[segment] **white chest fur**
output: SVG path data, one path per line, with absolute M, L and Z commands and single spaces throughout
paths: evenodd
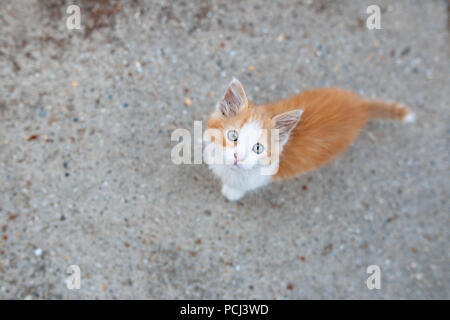
M 213 165 L 209 165 L 210 169 L 220 178 L 223 184 L 222 191 L 223 195 L 232 201 L 238 200 L 248 191 L 254 190 L 269 184 L 272 179 L 272 175 L 265 175 L 261 174 L 261 169 L 257 168 L 246 170 L 227 165 Z

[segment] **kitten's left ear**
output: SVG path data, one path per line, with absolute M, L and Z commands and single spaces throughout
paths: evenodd
M 273 128 L 279 130 L 279 141 L 283 146 L 288 140 L 292 130 L 294 129 L 299 121 L 304 110 L 300 109 L 296 109 L 291 111 L 280 114 L 276 116 L 272 119 L 273 123 Z
M 227 88 L 223 98 L 219 101 L 217 106 L 220 111 L 224 116 L 229 117 L 234 116 L 242 109 L 248 106 L 248 100 L 243 87 L 239 80 L 233 79 Z

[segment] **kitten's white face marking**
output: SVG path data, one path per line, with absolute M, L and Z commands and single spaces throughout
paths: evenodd
M 266 136 L 265 131 L 258 122 L 251 121 L 246 123 L 240 128 L 230 127 L 224 129 L 223 136 L 227 140 L 225 148 L 221 143 L 213 142 L 214 149 L 220 149 L 219 158 L 220 163 L 214 162 L 209 163 L 209 167 L 215 174 L 221 178 L 223 184 L 222 193 L 225 197 L 231 201 L 239 200 L 247 191 L 254 190 L 266 185 L 272 180 L 272 174 L 263 174 L 261 170 L 267 165 L 267 159 Z M 222 141 L 220 138 L 214 141 Z M 259 143 L 259 147 L 254 146 Z
M 225 158 L 226 164 L 230 164 L 238 168 L 242 168 L 247 170 L 251 169 L 256 165 L 257 165 L 262 154 L 258 154 L 253 151 L 254 145 L 259 142 L 262 134 L 262 129 L 259 123 L 255 121 L 251 121 L 244 124 L 244 126 L 238 131 L 239 135 L 236 145 L 233 147 L 225 147 Z

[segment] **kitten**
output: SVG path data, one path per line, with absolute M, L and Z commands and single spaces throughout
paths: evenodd
M 323 88 L 310 90 L 270 104 L 255 106 L 248 100 L 242 84 L 234 78 L 207 123 L 207 128 L 215 132 L 213 136 L 206 140 L 206 144 L 214 146 L 214 150 L 223 150 L 218 155 L 223 162 L 212 161 L 212 156 L 205 156 L 210 168 L 223 182 L 222 193 L 227 199 L 234 201 L 243 197 L 246 192 L 265 186 L 274 180 L 287 179 L 317 168 L 329 162 L 347 148 L 357 137 L 360 131 L 369 120 L 379 118 L 400 120 L 404 122 L 414 122 L 415 116 L 408 107 L 394 103 L 365 99 L 353 93 L 339 89 Z M 262 168 L 273 168 L 273 175 L 262 172 Z M 272 139 L 272 131 L 277 134 Z

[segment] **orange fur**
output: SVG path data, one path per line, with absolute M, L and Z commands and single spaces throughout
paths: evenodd
M 259 121 L 262 127 L 270 130 L 273 124 L 274 117 L 291 110 L 300 109 L 304 110 L 300 120 L 293 129 L 286 144 L 283 149 L 280 159 L 279 170 L 273 178 L 277 180 L 290 178 L 305 172 L 313 170 L 329 162 L 341 153 L 356 139 L 364 125 L 371 119 L 380 118 L 388 118 L 404 120 L 407 115 L 412 114 L 408 108 L 397 104 L 371 100 L 366 100 L 355 94 L 341 89 L 319 88 L 301 93 L 280 101 L 264 105 L 254 106 L 247 100 L 238 113 L 232 116 L 226 116 L 217 111 L 212 115 L 208 122 L 208 128 L 216 128 L 225 131 L 228 126 L 240 128 L 249 120 Z M 224 137 L 223 146 L 227 144 Z

